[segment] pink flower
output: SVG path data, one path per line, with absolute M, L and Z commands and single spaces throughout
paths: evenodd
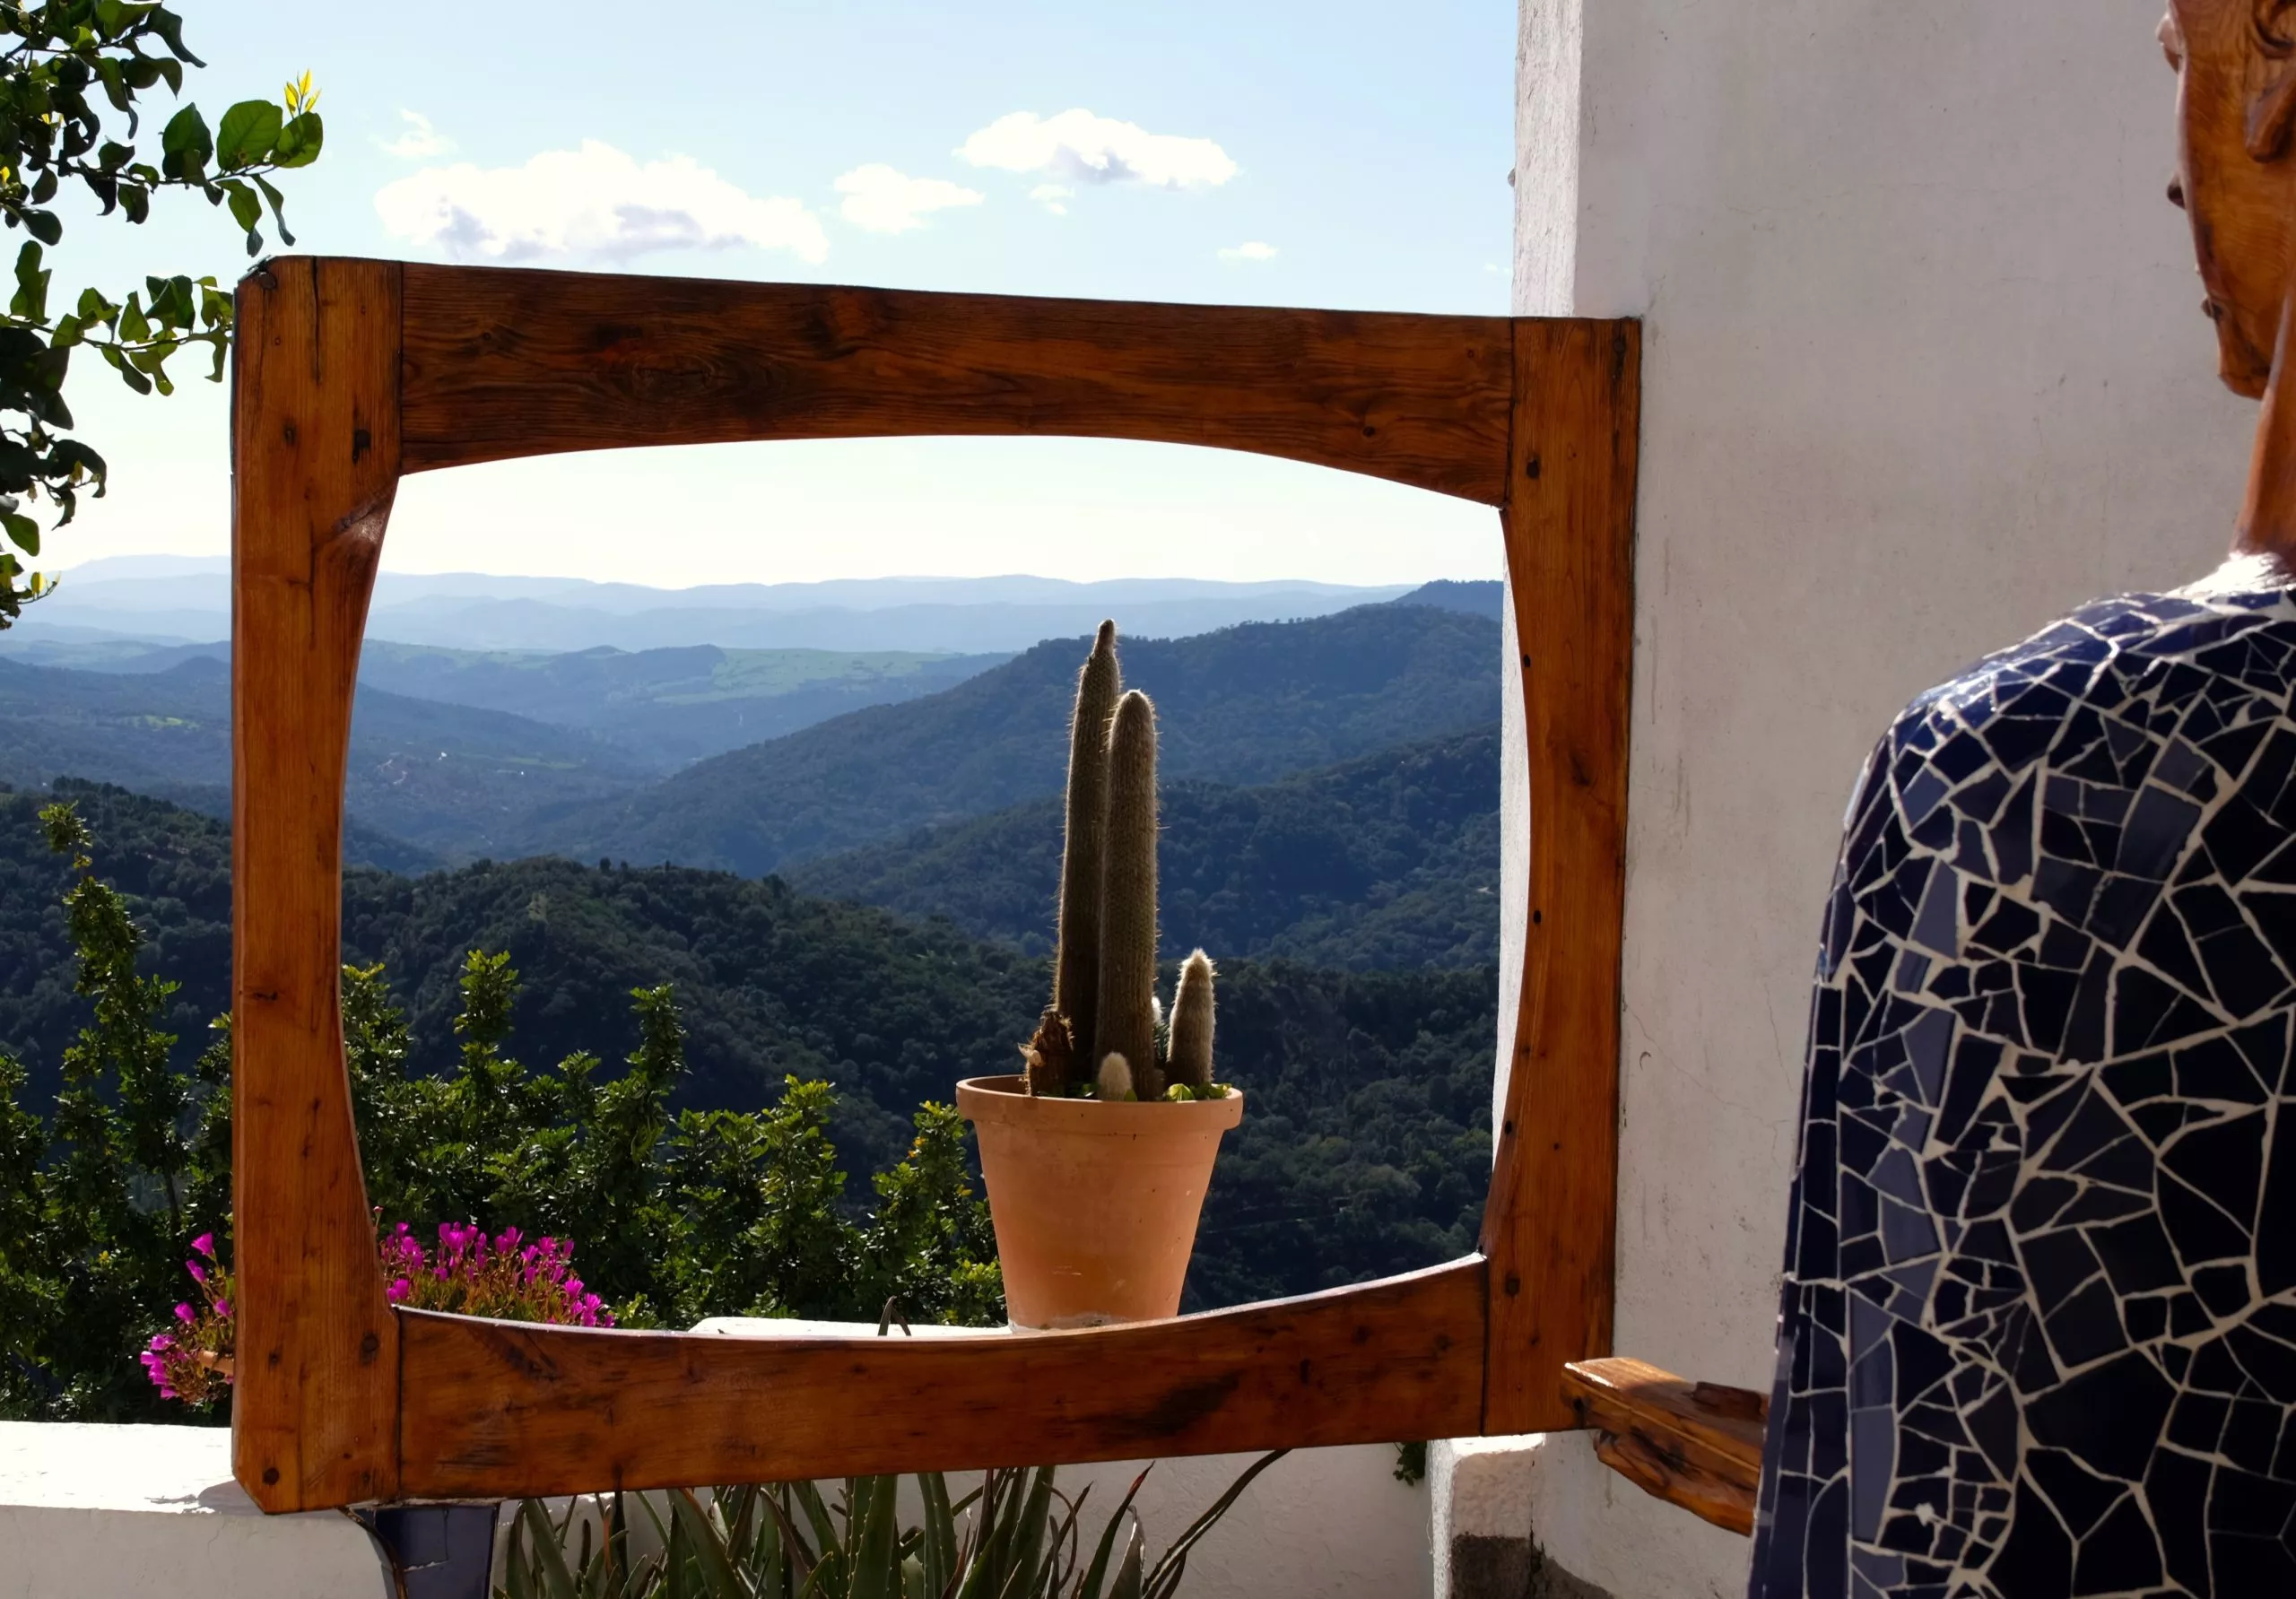
M 190 1305 L 187 1303 L 178 1303 L 174 1308 L 174 1313 L 178 1320 L 187 1325 L 191 1324 L 196 1318 L 195 1314 Z
M 213 1232 L 207 1232 L 201 1235 L 193 1240 L 191 1246 L 197 1253 L 207 1256 L 211 1260 L 215 1258 L 213 1244 Z
M 413 1289 L 410 1278 L 401 1276 L 393 1282 L 387 1291 L 388 1299 L 394 1302 L 402 1301 L 408 1298 Z
M 232 1306 L 228 1299 L 219 1299 L 215 1303 L 215 1309 L 218 1316 L 222 1318 L 228 1320 L 233 1317 Z

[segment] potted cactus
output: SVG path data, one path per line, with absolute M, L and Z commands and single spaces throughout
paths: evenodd
M 1074 1327 L 1174 1316 L 1222 1134 L 1241 1119 L 1242 1094 L 1213 1077 L 1214 968 L 1201 949 L 1184 962 L 1167 1024 L 1156 997 L 1156 733 L 1154 708 L 1143 692 L 1122 691 L 1113 621 L 1104 621 L 1080 674 L 1073 717 L 1053 997 L 1022 1053 L 1025 1073 L 968 1080 L 958 1086 L 959 1111 L 975 1124 L 1012 1323 L 1021 1328 Z

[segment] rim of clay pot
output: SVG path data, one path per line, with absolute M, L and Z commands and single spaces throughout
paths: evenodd
M 958 1108 L 964 1120 L 1031 1125 L 1083 1135 L 1135 1136 L 1186 1123 L 1224 1129 L 1239 1125 L 1246 1096 L 1239 1089 L 1218 1099 L 1176 1101 L 1164 1100 L 1113 1102 L 1092 1099 L 1037 1097 L 1025 1091 L 1025 1078 L 1018 1074 L 999 1074 L 963 1080 L 957 1084 Z

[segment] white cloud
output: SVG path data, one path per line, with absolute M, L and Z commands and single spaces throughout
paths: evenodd
M 656 250 L 722 248 L 742 245 L 789 251 L 809 263 L 825 259 L 829 241 L 818 218 L 796 198 L 755 196 L 684 155 L 643 163 L 602 142 L 586 139 L 578 150 L 542 152 L 519 167 L 482 169 L 469 162 L 423 169 L 380 188 L 374 202 L 387 230 L 402 239 L 439 247 L 457 259 L 517 262 L 573 255 L 622 260 Z
M 870 232 L 897 233 L 925 225 L 926 213 L 946 208 L 978 204 L 986 198 L 982 194 L 944 179 L 911 178 L 883 163 L 872 163 L 852 169 L 835 179 L 835 187 L 844 197 L 839 209 L 845 220 Z
M 1220 248 L 1217 253 L 1219 258 L 1225 261 L 1265 262 L 1274 258 L 1279 252 L 1276 248 L 1264 242 L 1255 240 L 1245 242 L 1236 247 Z
M 1235 175 L 1239 166 L 1211 139 L 1149 133 L 1135 124 L 1099 117 L 1083 109 L 1071 109 L 1048 119 L 1026 111 L 1007 114 L 971 135 L 958 152 L 975 165 L 1021 172 L 1040 172 L 1063 182 L 1097 185 L 1130 181 L 1170 188 L 1221 185 Z
M 1060 184 L 1048 183 L 1039 185 L 1031 190 L 1029 197 L 1042 204 L 1048 211 L 1056 215 L 1066 215 L 1067 208 L 1064 202 L 1074 196 L 1074 189 Z
M 403 109 L 398 115 L 407 126 L 398 138 L 383 143 L 382 147 L 387 153 L 404 159 L 424 159 L 444 153 L 453 148 L 453 142 L 437 132 L 430 119 L 424 114 Z

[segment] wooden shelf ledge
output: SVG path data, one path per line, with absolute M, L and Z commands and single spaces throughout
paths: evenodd
M 1616 1357 L 1567 1364 L 1561 1388 L 1583 1429 L 1594 1433 L 1596 1453 L 1603 1462 L 1654 1496 L 1683 1508 L 1713 1524 L 1747 1536 L 1752 1533 L 1768 1400 L 1756 1391 L 1688 1380 L 1632 1358 Z

